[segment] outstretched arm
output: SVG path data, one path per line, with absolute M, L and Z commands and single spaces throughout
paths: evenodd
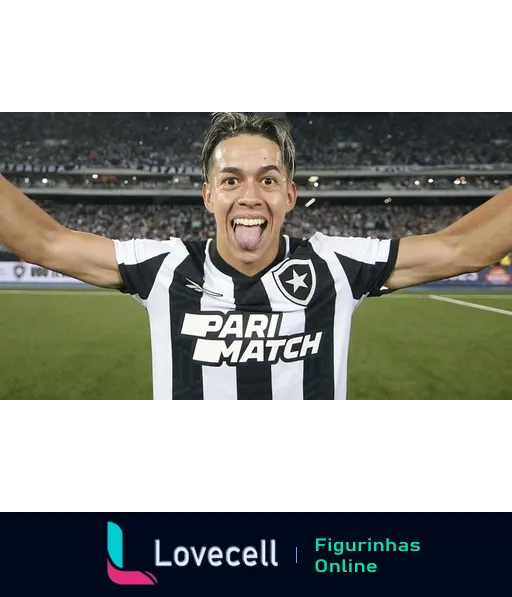
M 432 281 L 449 278 L 460 274 L 478 271 L 501 260 L 505 255 L 512 251 L 512 187 L 510 187 L 438 233 L 401 238 L 395 269 L 385 285 L 391 290 L 395 290 Z
M 58 223 L 19 190 L 0 175 L 0 241 L 12 251 L 26 261 L 98 286 L 112 288 L 120 288 L 122 283 L 117 263 L 113 241 L 96 235 L 69 230 Z

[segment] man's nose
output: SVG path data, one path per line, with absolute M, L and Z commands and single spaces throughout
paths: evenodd
M 253 206 L 261 205 L 262 201 L 260 197 L 256 188 L 252 185 L 247 185 L 240 197 L 239 196 L 238 202 L 240 205 Z

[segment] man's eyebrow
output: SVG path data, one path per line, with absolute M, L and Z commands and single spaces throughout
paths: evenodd
M 240 175 L 243 174 L 243 170 L 241 168 L 226 166 L 220 170 L 220 174 L 229 173 L 236 174 Z M 271 171 L 276 171 L 281 173 L 281 170 L 275 165 L 270 164 L 263 167 L 258 170 L 258 173 L 262 174 Z

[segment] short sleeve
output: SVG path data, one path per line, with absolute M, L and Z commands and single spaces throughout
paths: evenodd
M 127 241 L 114 240 L 116 257 L 123 284 L 120 291 L 131 295 L 144 301 L 149 297 L 158 273 L 165 259 L 171 252 L 176 239 L 171 239 L 167 241 L 163 241 L 140 239 L 134 239 Z
M 380 296 L 391 292 L 384 286 L 395 268 L 399 247 L 399 239 L 390 239 L 382 240 L 370 238 L 346 237 L 330 237 L 317 232 L 323 244 L 332 250 L 341 264 L 346 275 L 352 291 L 353 298 L 358 301 L 367 296 Z

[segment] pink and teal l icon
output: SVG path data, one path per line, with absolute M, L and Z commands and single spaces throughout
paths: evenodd
M 109 578 L 116 584 L 125 585 L 152 585 L 157 584 L 157 580 L 154 575 L 149 572 L 123 570 L 123 534 L 122 530 L 116 523 L 107 522 L 107 550 L 108 554 L 107 563 L 107 570 Z

